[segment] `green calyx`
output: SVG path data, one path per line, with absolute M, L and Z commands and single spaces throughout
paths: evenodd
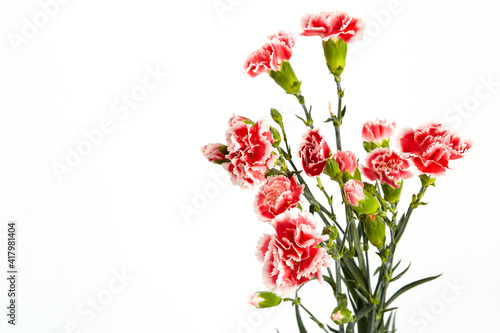
M 269 70 L 269 74 L 273 80 L 289 94 L 296 96 L 300 96 L 300 90 L 301 82 L 297 78 L 294 72 L 292 67 L 288 61 L 283 61 L 278 71 Z
M 345 67 L 346 58 L 347 52 L 347 43 L 340 38 L 336 39 L 338 40 L 330 39 L 323 42 L 324 55 L 326 60 L 327 66 L 331 73 L 336 77 L 340 77 Z

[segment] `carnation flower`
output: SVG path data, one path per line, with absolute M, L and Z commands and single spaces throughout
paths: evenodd
M 401 179 L 411 178 L 412 174 L 409 169 L 410 164 L 407 160 L 402 158 L 397 152 L 393 151 L 391 152 L 389 148 L 377 148 L 367 155 L 366 160 L 366 166 L 362 166 L 361 169 L 364 175 L 372 181 L 377 180 L 382 184 L 386 184 L 390 185 L 396 189 L 400 187 L 398 183 Z
M 257 185 L 259 185 L 265 181 L 265 174 L 269 169 L 273 167 L 276 160 L 276 156 L 272 152 L 273 137 L 268 124 L 261 120 L 252 125 L 248 119 L 238 116 L 233 116 L 229 121 L 229 128 L 226 134 L 229 154 L 225 157 L 231 161 L 222 165 L 230 172 L 233 183 L 239 185 L 243 188 L 252 188 Z
M 304 171 L 308 176 L 313 177 L 320 176 L 326 166 L 326 162 L 331 153 L 330 148 L 320 133 L 318 128 L 313 129 L 309 129 L 304 133 L 302 142 L 299 147 L 299 151 L 298 155 L 302 160 L 302 164 Z
M 214 143 L 216 144 L 209 144 L 202 147 L 201 146 L 201 151 L 204 156 L 209 160 L 207 161 L 218 164 L 227 159 L 226 158 L 224 154 L 223 151 L 227 151 L 227 146 L 223 145 L 219 143 Z
M 345 12 L 336 11 L 334 12 L 323 12 L 315 14 L 311 14 L 305 15 L 302 19 L 302 27 L 303 31 L 300 35 L 307 36 L 319 36 L 324 40 L 332 39 L 336 40 L 340 38 L 347 43 L 353 42 L 362 38 L 364 27 L 363 19 L 351 17 Z
M 344 192 L 347 202 L 353 206 L 357 206 L 359 205 L 358 201 L 364 199 L 365 197 L 363 190 L 364 185 L 363 184 L 363 183 L 355 179 L 349 179 L 344 185 Z
M 267 178 L 266 182 L 260 189 L 256 196 L 255 205 L 255 210 L 259 219 L 265 222 L 270 222 L 278 215 L 288 210 L 297 206 L 304 188 L 304 185 L 298 186 L 297 182 L 297 178 L 295 175 L 290 178 L 281 175 Z
M 278 71 L 282 62 L 290 59 L 292 54 L 292 49 L 295 44 L 295 39 L 294 35 L 283 31 L 281 31 L 273 35 L 268 36 L 269 42 L 265 44 L 259 49 L 250 54 L 244 64 L 245 71 L 252 77 L 256 76 L 263 73 L 267 73 L 269 70 Z
M 395 121 L 390 123 L 385 120 L 376 119 L 375 121 L 367 121 L 363 126 L 362 133 L 362 137 L 363 141 L 369 142 L 373 142 L 379 145 L 385 140 L 390 138 L 394 132 L 396 125 Z
M 258 249 L 258 257 L 263 257 L 264 266 L 263 269 L 263 278 L 266 285 L 272 292 L 281 297 L 289 296 L 295 289 L 315 276 L 321 283 L 322 279 L 321 268 L 328 266 L 328 261 L 330 257 L 325 249 L 317 246 L 329 236 L 323 236 L 314 229 L 316 225 L 311 214 L 294 209 L 286 212 L 276 217 L 272 224 L 277 234 L 267 235 L 259 242 Z M 265 244 L 268 245 L 267 249 L 263 249 Z
M 461 158 L 465 155 L 472 145 L 472 141 L 462 139 L 440 123 L 433 123 L 418 128 L 415 130 L 408 128 L 403 130 L 399 137 L 398 142 L 402 152 L 409 157 L 418 169 L 423 173 L 435 175 L 443 175 L 449 167 L 449 161 Z
M 341 151 L 337 150 L 337 151 L 333 153 L 332 159 L 333 159 L 338 163 L 340 171 L 342 172 L 346 171 L 353 175 L 358 165 L 357 159 L 354 153 L 350 151 Z

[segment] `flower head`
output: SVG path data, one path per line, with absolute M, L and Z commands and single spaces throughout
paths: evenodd
M 403 130 L 399 137 L 398 142 L 402 152 L 409 157 L 418 169 L 423 173 L 435 175 L 443 175 L 449 167 L 449 161 L 464 157 L 472 145 L 472 141 L 462 139 L 440 123 L 431 123 L 431 124 L 419 127 L 415 130 L 408 128 Z
M 377 119 L 373 121 L 367 121 L 363 126 L 362 133 L 362 137 L 363 141 L 375 143 L 379 145 L 385 140 L 390 138 L 394 132 L 396 126 L 396 122 L 388 122 L 384 120 Z
M 322 282 L 321 267 L 327 266 L 330 258 L 325 249 L 317 245 L 328 238 L 328 236 L 323 236 L 314 229 L 316 225 L 311 214 L 294 209 L 286 212 L 276 217 L 272 224 L 277 234 L 270 235 L 266 235 L 259 241 L 257 253 L 259 258 L 263 258 L 264 265 L 263 270 L 263 274 L 264 282 L 271 291 L 277 295 L 283 297 L 288 296 L 298 287 L 303 283 L 308 281 L 315 276 Z
M 281 175 L 279 176 L 268 177 L 265 184 L 260 189 L 256 196 L 255 207 L 256 212 L 259 219 L 265 222 L 270 222 L 278 215 L 288 210 L 297 206 L 304 188 L 304 185 L 297 185 L 297 178 L 295 175 L 290 178 Z
M 362 19 L 352 17 L 344 12 L 337 11 L 333 12 L 323 12 L 315 14 L 311 14 L 305 15 L 302 19 L 302 24 L 301 24 L 303 31 L 300 35 L 307 36 L 319 36 L 324 40 L 332 39 L 336 40 L 340 38 L 347 43 L 353 42 L 360 39 L 363 35 L 364 25 Z
M 201 151 L 204 156 L 209 160 L 207 161 L 214 163 L 219 164 L 223 161 L 226 160 L 225 154 L 222 152 L 227 152 L 227 146 L 223 145 L 219 143 L 214 143 L 216 144 L 209 144 L 202 147 L 201 146 Z
M 292 49 L 295 44 L 295 38 L 293 34 L 282 31 L 278 32 L 278 33 L 268 36 L 269 41 L 260 48 L 249 55 L 244 64 L 245 71 L 252 77 L 254 77 L 260 74 L 269 72 L 270 70 L 277 71 L 280 69 L 280 65 L 291 58 L 292 54 Z
M 330 149 L 323 136 L 319 132 L 319 128 L 309 129 L 303 134 L 303 140 L 299 146 L 299 156 L 302 160 L 302 165 L 305 173 L 311 177 L 317 177 L 322 173 L 326 165 L 327 159 L 330 157 L 331 153 Z
M 345 171 L 349 172 L 352 176 L 354 174 L 356 169 L 358 165 L 357 159 L 354 153 L 350 151 L 340 151 L 338 150 L 333 153 L 332 158 L 333 159 L 338 163 L 340 171 L 344 172 Z
M 399 188 L 398 182 L 402 179 L 406 179 L 411 177 L 410 164 L 407 160 L 401 157 L 397 152 L 393 151 L 391 152 L 389 148 L 377 148 L 367 155 L 366 160 L 366 166 L 362 166 L 361 169 L 364 175 L 372 181 L 377 180 L 382 184 L 386 184 L 390 185 L 394 188 Z
M 229 154 L 225 157 L 231 161 L 222 165 L 230 172 L 233 183 L 239 185 L 243 188 L 252 188 L 256 185 L 259 185 L 265 181 L 265 172 L 274 166 L 276 156 L 272 154 L 272 149 L 273 137 L 268 124 L 260 119 L 257 123 L 253 124 L 246 118 L 238 116 L 233 116 L 229 121 L 229 128 L 226 133 Z
M 358 201 L 364 199 L 365 197 L 363 189 L 364 186 L 363 183 L 355 179 L 349 179 L 344 185 L 344 192 L 347 202 L 353 206 L 357 206 L 359 205 Z

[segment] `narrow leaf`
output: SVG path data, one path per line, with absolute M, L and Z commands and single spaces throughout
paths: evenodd
M 354 322 L 357 322 L 365 316 L 374 308 L 375 304 L 371 304 L 362 309 L 357 312 L 356 313 L 356 321 Z
M 390 280 L 389 282 L 393 282 L 397 280 L 403 276 L 409 269 L 411 265 L 411 262 L 406 269 L 395 277 Z
M 307 332 L 303 323 L 302 320 L 299 310 L 299 305 L 295 305 L 295 309 L 297 322 L 299 330 L 300 333 L 307 333 Z
M 402 294 L 411 289 L 417 286 L 422 284 L 433 280 L 441 276 L 443 274 L 439 274 L 439 275 L 434 276 L 415 281 L 399 289 L 385 304 L 385 306 L 387 306 L 391 303 L 398 297 Z

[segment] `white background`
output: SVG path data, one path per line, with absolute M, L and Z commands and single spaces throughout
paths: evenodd
M 500 86 L 498 5 L 493 1 L 372 0 L 368 1 L 277 1 L 249 0 L 163 1 L 73 0 L 59 5 L 45 23 L 41 5 L 35 0 L 0 0 L 0 242 L 0 332 L 68 333 L 73 332 L 276 332 L 298 332 L 289 303 L 269 311 L 258 311 L 245 302 L 250 293 L 262 289 L 261 266 L 254 257 L 254 247 L 261 234 L 271 229 L 256 219 L 252 209 L 254 194 L 229 184 L 220 167 L 207 163 L 199 152 L 200 145 L 223 141 L 228 117 L 234 113 L 257 119 L 268 116 L 270 106 L 283 112 L 294 150 L 304 128 L 294 115 L 303 113 L 298 104 L 263 74 L 253 80 L 244 74 L 242 64 L 248 54 L 263 44 L 267 35 L 282 29 L 297 32 L 303 13 L 339 9 L 364 17 L 368 25 L 364 40 L 350 46 L 348 63 L 342 79 L 348 111 L 342 129 L 344 148 L 355 152 L 364 161 L 359 131 L 364 121 L 379 117 L 397 121 L 399 129 L 436 119 L 448 122 L 475 143 L 467 157 L 452 164 L 452 168 L 425 197 L 431 203 L 415 212 L 397 253 L 405 266 L 411 261 L 412 267 L 402 283 L 444 272 L 442 277 L 397 299 L 399 332 L 491 332 L 496 329 L 500 294 L 498 248 L 498 136 Z M 328 117 L 328 101 L 336 102 L 334 83 L 325 66 L 319 38 L 299 37 L 291 61 L 317 124 Z M 6 323 L 7 290 L 5 229 L 9 220 L 18 221 L 18 325 L 14 328 Z M 55 163 L 65 164 L 69 151 L 86 144 L 83 132 L 97 129 L 104 118 L 112 122 L 112 129 L 90 147 L 91 151 L 59 178 L 54 170 Z M 326 323 L 334 305 L 328 286 L 311 285 L 304 288 L 303 301 Z M 137 91 L 148 74 L 147 68 L 169 73 L 127 115 L 120 101 L 122 95 Z M 417 178 L 407 182 L 403 207 L 419 186 Z M 319 125 L 333 148 L 334 134 L 330 124 Z M 121 284 L 114 275 L 125 272 L 130 278 Z M 40 27 L 26 28 L 34 19 Z M 307 322 L 310 333 L 320 331 Z M 98 312 L 90 306 L 96 298 Z M 327 187 L 333 194 L 336 187 L 329 183 Z

